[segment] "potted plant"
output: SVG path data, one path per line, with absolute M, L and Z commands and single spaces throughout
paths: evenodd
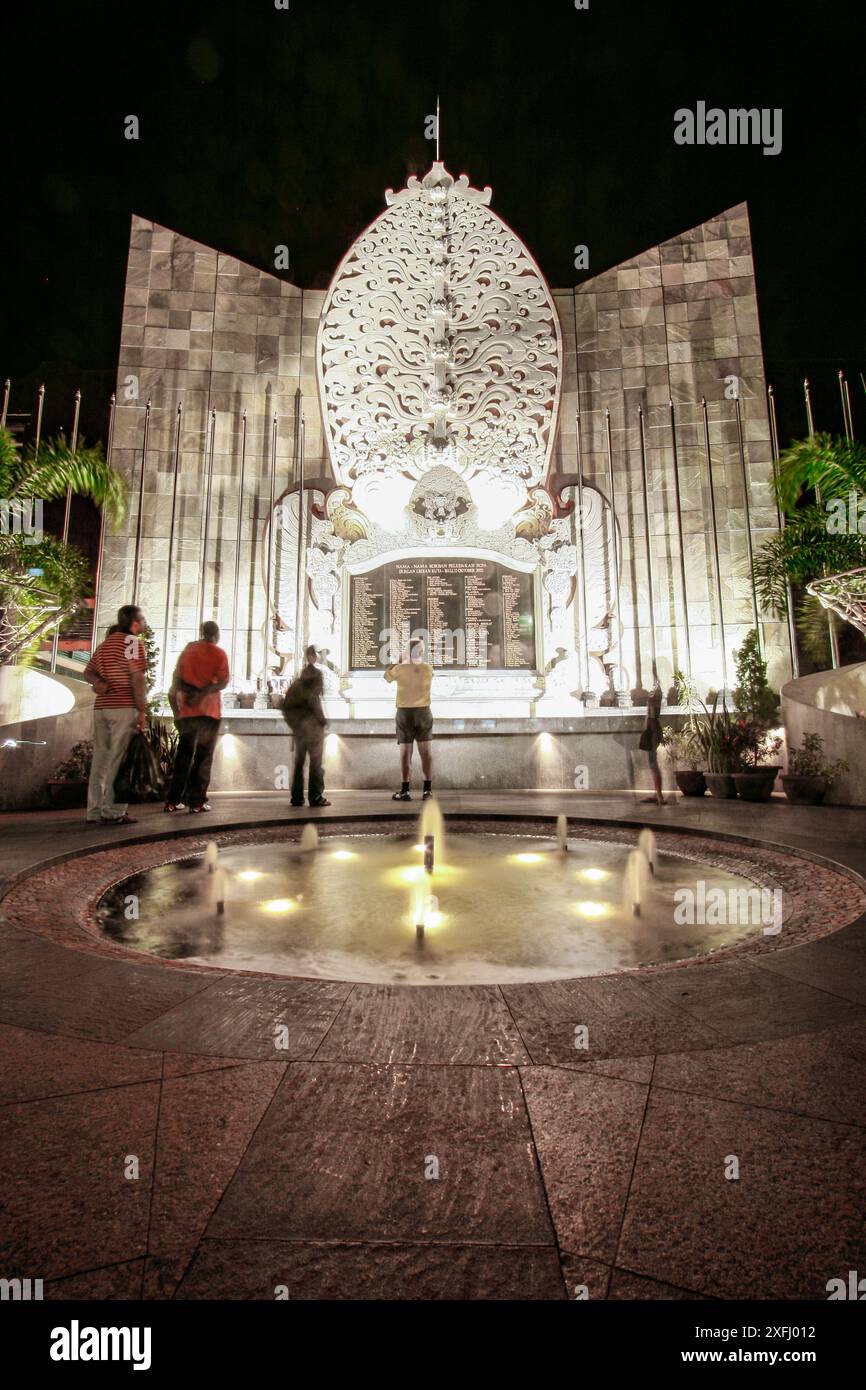
M 741 717 L 735 720 L 736 744 L 740 765 L 733 774 L 738 795 L 745 801 L 769 802 L 780 768 L 776 759 L 783 743 L 781 736 L 769 732 L 753 721 Z
M 796 803 L 821 804 L 830 784 L 850 768 L 845 759 L 829 760 L 825 757 L 822 737 L 815 733 L 805 733 L 801 749 L 789 749 L 788 772 L 782 775 L 782 782 L 787 800 Z
M 712 796 L 733 800 L 737 794 L 734 774 L 740 767 L 741 734 L 737 729 L 733 715 L 724 704 L 718 709 L 718 695 L 710 708 L 701 702 L 704 713 L 694 717 L 692 724 L 694 739 L 705 768 L 704 774 L 707 787 Z
M 706 791 L 706 782 L 703 770 L 699 766 L 699 754 L 695 741 L 693 728 L 690 723 L 678 730 L 669 725 L 665 726 L 662 738 L 663 746 L 671 765 L 678 788 L 686 796 L 703 796 Z
M 734 693 L 736 741 L 739 765 L 734 772 L 736 789 L 742 799 L 752 801 L 769 801 L 780 767 L 775 761 L 781 746 L 782 738 L 769 732 L 779 718 L 778 698 L 767 681 L 767 664 L 761 654 L 757 629 L 751 629 L 735 656 L 737 681 Z
M 87 800 L 87 790 L 93 751 L 92 741 L 86 740 L 74 745 L 67 759 L 57 765 L 46 784 L 49 799 L 54 809 L 68 809 L 79 808 L 85 805 Z

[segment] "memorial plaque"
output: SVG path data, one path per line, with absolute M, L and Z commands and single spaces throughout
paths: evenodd
M 410 636 L 422 636 L 433 666 L 452 669 L 536 670 L 536 655 L 532 575 L 483 559 L 444 556 L 439 558 L 420 557 L 390 562 L 364 574 L 350 576 L 349 667 L 353 670 L 383 669 L 404 656 Z

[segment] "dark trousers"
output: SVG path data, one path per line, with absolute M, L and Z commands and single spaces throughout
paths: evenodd
M 206 800 L 220 721 L 208 716 L 192 716 L 176 720 L 179 741 L 168 798 L 173 803 L 183 802 L 190 806 L 199 806 Z
M 291 800 L 293 804 L 304 804 L 304 763 L 309 757 L 309 772 L 308 799 L 311 804 L 322 797 L 324 790 L 324 772 L 322 766 L 325 730 L 321 723 L 314 719 L 305 720 L 293 731 L 294 741 L 294 764 L 291 788 Z

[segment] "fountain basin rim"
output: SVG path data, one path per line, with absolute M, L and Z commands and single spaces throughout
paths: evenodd
M 67 884 L 35 883 L 29 898 L 24 888 L 23 906 L 13 900 L 9 919 L 66 947 L 155 968 L 182 970 L 206 976 L 250 976 L 283 980 L 320 978 L 173 960 L 151 956 L 116 945 L 107 945 L 100 937 L 95 908 L 106 891 L 138 872 L 167 863 L 201 856 L 208 841 L 252 843 L 278 839 L 297 847 L 302 828 L 312 818 L 281 818 L 276 821 L 246 821 L 236 827 L 185 826 L 180 834 L 164 832 L 101 844 L 88 843 L 86 855 L 65 854 L 31 868 L 15 880 L 20 885 L 54 866 L 79 860 L 79 872 Z M 793 939 L 759 938 L 675 961 L 609 972 L 610 978 L 685 969 L 773 951 L 791 949 L 822 939 L 830 939 L 836 932 L 866 919 L 866 877 L 819 854 L 739 836 L 667 824 L 653 827 L 662 841 L 660 850 L 712 864 L 712 847 L 755 849 L 783 862 L 763 866 L 780 883 L 789 860 L 800 866 L 791 891 L 796 895 Z M 526 837 L 555 841 L 556 817 L 534 812 L 453 812 L 445 818 L 446 829 L 506 834 L 521 830 Z M 415 816 L 389 813 L 316 818 L 325 844 L 332 837 L 355 834 L 413 836 Z M 625 845 L 647 823 L 624 818 L 568 817 L 571 823 L 591 833 L 583 839 L 616 840 Z M 803 865 L 813 863 L 857 885 L 861 900 L 846 911 L 840 889 L 828 884 L 811 894 Z M 92 854 L 110 855 L 98 877 L 84 867 Z M 135 844 L 152 862 L 131 864 L 125 850 Z M 170 845 L 172 852 L 157 858 L 161 847 Z M 57 913 L 57 899 L 64 901 L 65 911 Z M 575 976 L 583 980 L 603 977 L 599 976 Z
M 224 822 L 212 827 L 200 824 L 166 827 L 150 833 L 139 832 L 119 840 L 116 836 L 97 841 L 89 837 L 95 832 L 89 831 L 87 843 L 55 855 L 49 855 L 6 877 L 0 889 L 0 903 L 29 878 L 45 869 L 92 856 L 115 848 L 159 843 L 183 839 L 220 841 L 220 836 L 244 831 L 281 829 L 297 825 L 301 831 L 308 822 L 328 829 L 374 822 L 394 825 L 414 824 L 420 811 L 399 813 L 388 809 L 380 811 L 339 813 L 327 815 L 290 817 L 286 815 Z M 839 873 L 866 892 L 866 876 L 843 862 L 804 847 L 793 847 L 782 842 L 739 833 L 637 818 L 571 815 L 566 812 L 569 825 L 639 831 L 648 828 L 659 834 L 669 833 L 701 840 L 714 840 L 803 859 Z M 550 827 L 551 838 L 555 839 L 557 815 L 537 812 L 455 810 L 442 813 L 446 829 L 451 821 L 498 822 Z

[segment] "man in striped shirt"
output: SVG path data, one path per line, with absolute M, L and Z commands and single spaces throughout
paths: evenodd
M 89 782 L 86 819 L 89 823 L 132 824 L 126 806 L 114 802 L 114 782 L 134 732 L 145 729 L 147 705 L 145 678 L 147 662 L 140 634 L 146 622 L 141 611 L 136 605 L 126 605 L 118 610 L 117 624 L 96 649 L 83 675 L 95 692 L 93 739 L 93 757 Z

